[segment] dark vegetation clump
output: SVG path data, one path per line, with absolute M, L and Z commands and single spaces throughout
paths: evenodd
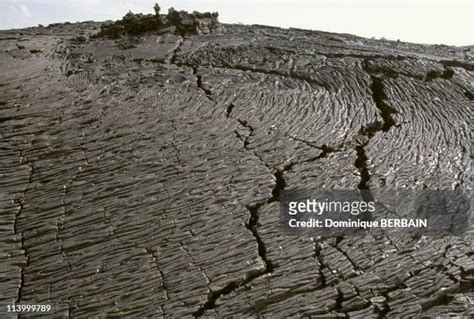
M 172 30 L 176 33 L 183 36 L 187 34 L 203 34 L 220 31 L 223 29 L 218 20 L 218 13 L 207 12 L 203 13 L 197 12 L 189 13 L 186 11 L 178 11 L 170 7 L 168 14 L 160 14 L 160 8 L 158 4 L 155 4 L 154 8 L 155 14 L 135 14 L 130 11 L 120 20 L 113 23 L 106 24 L 102 26 L 98 36 L 106 36 L 112 38 L 118 38 L 123 35 L 139 35 L 147 32 L 158 31 L 165 29 Z
M 111 24 L 107 24 L 101 27 L 101 31 L 99 32 L 98 36 L 107 36 L 111 38 L 118 38 L 124 34 L 136 35 L 144 33 L 150 31 L 157 30 L 162 24 L 162 22 L 159 14 L 146 14 L 148 15 L 140 14 L 135 14 L 130 11 L 121 19 Z
M 181 35 L 192 34 L 205 34 L 214 32 L 218 32 L 222 28 L 218 20 L 218 12 L 212 12 L 214 13 L 208 12 L 202 13 L 195 11 L 193 13 L 189 13 L 186 11 L 178 11 L 171 7 L 168 12 L 167 19 L 169 25 L 176 27 L 176 32 Z

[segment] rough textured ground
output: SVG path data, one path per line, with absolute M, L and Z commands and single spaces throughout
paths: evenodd
M 474 263 L 472 232 L 465 237 L 406 237 L 372 233 L 362 238 L 331 238 L 285 237 L 280 234 L 278 196 L 285 189 L 416 189 L 470 189 L 474 57 L 471 49 L 370 40 L 348 35 L 256 26 L 225 25 L 226 33 L 182 37 L 167 33 L 117 40 L 87 38 L 98 29 L 94 22 L 0 32 L 0 304 L 51 303 L 54 315 L 68 317 L 99 316 L 193 316 L 232 317 L 253 316 L 400 317 L 447 315 L 472 316 Z

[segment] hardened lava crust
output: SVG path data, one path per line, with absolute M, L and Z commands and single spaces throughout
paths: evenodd
M 472 47 L 454 47 L 369 39 L 349 35 L 252 25 L 221 25 L 216 32 L 196 32 L 190 23 L 178 34 L 172 26 L 139 34 L 115 34 L 115 38 L 98 36 L 102 23 L 82 22 L 0 32 L 0 304 L 50 304 L 51 313 L 24 313 L 20 316 L 71 317 L 304 317 L 427 317 L 444 316 L 473 317 L 474 260 L 471 230 L 463 236 L 406 236 L 369 232 L 362 237 L 299 237 L 282 235 L 279 223 L 279 203 L 282 190 L 307 189 L 359 189 L 374 192 L 381 189 L 444 190 L 462 189 L 471 193 L 473 81 L 474 61 Z M 2 305 L 1 315 L 11 316 Z

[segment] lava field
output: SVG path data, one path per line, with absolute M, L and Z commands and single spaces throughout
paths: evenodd
M 375 193 L 383 189 L 438 190 L 464 190 L 472 193 L 474 54 L 471 47 L 428 45 L 362 38 L 352 35 L 254 25 L 223 24 L 208 32 L 176 32 L 173 26 L 136 35 L 97 36 L 103 24 L 84 21 L 0 32 L 0 270 L 0 304 L 50 304 L 53 310 L 44 317 L 271 317 L 364 318 L 397 317 L 473 316 L 474 247 L 472 226 L 463 236 L 408 236 L 371 232 L 359 237 L 284 236 L 279 225 L 280 194 L 285 190 L 306 189 L 366 190 Z M 39 313 L 21 313 L 21 317 L 39 316 Z

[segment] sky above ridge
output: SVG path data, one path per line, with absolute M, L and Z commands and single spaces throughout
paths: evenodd
M 238 0 L 177 0 L 173 1 L 141 0 L 0 0 L 0 29 L 18 28 L 58 22 L 72 22 L 90 20 L 102 21 L 119 19 L 129 10 L 135 12 L 152 13 L 154 3 L 158 2 L 165 13 L 169 7 L 191 11 L 219 11 L 220 21 L 226 23 L 263 24 L 284 27 L 293 27 L 342 33 L 348 33 L 366 37 L 372 37 L 421 43 L 457 45 L 474 45 L 474 0 Z

